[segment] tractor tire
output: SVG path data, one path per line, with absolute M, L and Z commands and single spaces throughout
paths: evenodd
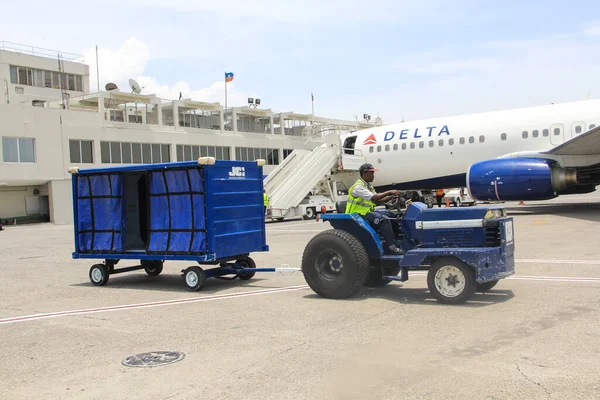
M 369 272 L 369 260 L 363 244 L 353 235 L 343 230 L 332 229 L 317 234 L 307 245 L 304 251 L 302 261 L 302 271 L 306 281 L 312 290 L 320 296 L 325 298 L 340 299 L 348 298 L 354 295 L 365 285 Z
M 381 268 L 377 268 L 370 270 L 365 284 L 366 287 L 381 287 L 385 286 L 393 281 L 389 279 L 384 279 Z M 388 271 L 383 273 L 390 276 L 398 275 L 402 267 L 393 267 L 388 269 Z
M 427 280 L 428 287 L 431 293 L 440 303 L 447 304 L 463 304 L 475 293 L 477 285 L 474 272 L 470 266 L 459 260 L 453 257 L 443 257 L 434 261 L 431 266 L 428 273 Z
M 478 283 L 476 288 L 476 292 L 480 292 L 483 293 L 488 291 L 492 289 L 499 281 L 500 280 L 493 280 L 495 281 L 491 281 L 482 283 Z

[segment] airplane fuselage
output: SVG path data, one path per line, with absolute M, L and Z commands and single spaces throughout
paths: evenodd
M 585 101 L 448 117 L 397 123 L 356 132 L 355 154 L 364 156 L 367 161 L 379 169 L 376 175 L 376 186 L 382 188 L 392 187 L 403 189 L 430 189 L 466 186 L 466 172 L 473 163 L 496 158 L 507 154 L 530 151 L 542 152 L 552 148 L 600 124 L 600 100 Z

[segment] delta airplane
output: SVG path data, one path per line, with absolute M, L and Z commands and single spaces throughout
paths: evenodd
M 481 201 L 508 201 L 547 200 L 561 195 L 593 192 L 600 183 L 600 99 L 566 103 L 397 123 L 353 132 L 345 138 L 343 147 L 346 154 L 363 155 L 365 159 L 379 169 L 374 184 L 377 190 L 398 189 L 429 189 L 467 187 L 471 198 Z

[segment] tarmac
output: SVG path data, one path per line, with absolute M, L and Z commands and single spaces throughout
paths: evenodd
M 425 272 L 412 272 L 407 282 L 393 282 L 384 288 L 366 289 L 348 301 L 322 299 L 306 286 L 302 273 L 258 273 L 250 281 L 209 279 L 201 292 L 187 292 L 180 271 L 193 263 L 165 261 L 163 274 L 151 278 L 143 270 L 110 276 L 107 286 L 92 286 L 87 273 L 95 260 L 73 260 L 73 226 L 48 224 L 8 226 L 0 234 L 1 261 L 0 266 L 0 331 L 2 399 L 327 399 L 600 399 L 600 239 L 600 194 L 585 195 L 565 196 L 547 202 L 504 203 L 515 222 L 516 273 L 485 294 L 476 294 L 466 305 L 441 305 L 428 292 Z M 267 224 L 268 252 L 251 254 L 259 267 L 300 267 L 303 248 L 316 233 L 331 228 L 328 222 L 292 220 Z M 153 366 L 140 366 L 142 359 L 135 355 L 161 351 L 172 352 L 161 357 L 175 362 Z M 137 366 L 124 365 L 125 360 L 137 362 Z

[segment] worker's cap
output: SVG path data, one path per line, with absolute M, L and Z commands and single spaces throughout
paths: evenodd
M 362 173 L 372 171 L 378 171 L 378 169 L 375 169 L 372 164 L 368 163 L 365 163 L 359 167 L 359 172 Z

